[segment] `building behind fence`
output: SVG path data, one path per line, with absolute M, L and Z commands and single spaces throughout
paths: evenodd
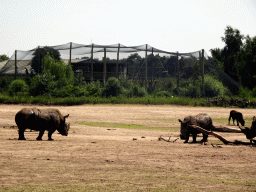
M 126 77 L 135 81 L 140 81 L 146 86 L 154 81 L 163 81 L 167 78 L 172 78 L 175 82 L 176 86 L 179 87 L 181 82 L 190 79 L 194 76 L 201 78 L 202 86 L 202 91 L 204 91 L 204 77 L 206 74 L 215 76 L 216 77 L 223 82 L 223 84 L 232 89 L 237 90 L 241 86 L 231 78 L 205 53 L 203 49 L 195 52 L 187 53 L 171 52 L 160 50 L 149 45 L 133 46 L 125 46 L 120 44 L 108 45 L 100 45 L 92 44 L 88 45 L 73 43 L 68 43 L 63 45 L 53 46 L 48 46 L 59 51 L 61 59 L 67 64 L 71 64 L 75 73 L 79 73 L 82 72 L 86 81 L 100 80 L 104 84 L 109 77 L 125 78 Z M 26 68 L 30 72 L 32 71 L 30 64 L 35 52 L 37 48 L 27 51 L 20 51 L 16 50 L 7 63 L 2 68 L 0 71 L 0 76 L 9 75 L 26 75 Z M 17 67 L 19 70 L 19 74 L 17 74 Z

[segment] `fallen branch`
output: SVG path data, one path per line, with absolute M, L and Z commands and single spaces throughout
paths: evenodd
M 220 132 L 238 133 L 242 133 L 243 132 L 239 129 L 233 129 L 225 127 L 219 126 L 212 126 L 214 127 L 210 130 Z
M 206 130 L 198 126 L 194 125 L 189 125 L 192 127 L 198 130 L 204 134 L 207 135 L 212 135 L 220 140 L 225 144 L 229 144 L 240 145 L 238 144 L 247 145 L 251 145 L 251 143 L 247 142 L 240 141 L 236 140 L 234 142 L 226 140 L 226 139 L 216 133 L 215 133 L 211 131 Z M 254 143 L 256 143 L 256 140 L 253 140 Z
M 232 143 L 232 142 L 227 140 L 221 136 L 211 131 L 206 130 L 198 126 L 194 125 L 189 125 L 192 127 L 198 130 L 204 134 L 207 135 L 212 135 L 217 138 L 221 140 L 224 144 Z
M 161 135 L 158 139 L 160 142 L 162 140 L 168 142 L 173 142 L 173 143 L 177 141 L 179 138 L 177 138 L 173 141 L 170 141 L 171 135 L 168 140 L 163 138 Z

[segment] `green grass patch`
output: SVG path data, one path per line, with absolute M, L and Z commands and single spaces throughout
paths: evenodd
M 136 124 L 131 124 L 115 123 L 98 122 L 77 122 L 77 124 L 90 126 L 97 127 L 106 127 L 117 128 L 134 129 L 145 129 L 160 130 L 177 131 L 179 131 L 179 128 L 162 127 L 150 127 L 142 125 Z
M 140 120 L 149 121 L 153 121 L 168 122 L 175 122 L 179 119 L 175 118 L 164 118 L 156 119 L 142 118 L 135 118 L 131 120 Z
M 223 124 L 221 125 L 228 125 L 228 118 L 214 118 L 212 119 L 213 121 L 213 126 L 215 121 L 216 122 Z M 248 117 L 245 122 L 245 126 L 250 127 L 252 122 L 252 117 Z M 230 125 L 233 125 L 233 121 L 232 118 L 230 121 Z M 235 125 L 237 125 L 237 121 L 235 119 Z

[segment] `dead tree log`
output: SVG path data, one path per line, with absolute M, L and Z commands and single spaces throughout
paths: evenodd
M 224 144 L 226 144 L 233 143 L 227 140 L 221 136 L 211 131 L 206 130 L 198 126 L 194 125 L 189 125 L 192 127 L 198 130 L 204 134 L 207 135 L 212 135 L 217 138 L 221 140 Z
M 216 133 L 215 133 L 211 131 L 206 130 L 198 126 L 194 125 L 189 125 L 192 127 L 198 130 L 204 134 L 208 135 L 212 135 L 220 140 L 225 144 L 233 144 L 237 145 L 239 144 L 246 145 L 250 145 L 252 144 L 248 142 L 244 142 L 236 140 L 233 142 L 234 141 L 229 141 L 224 138 Z M 256 140 L 251 140 L 255 143 L 256 143 Z
M 242 131 L 238 129 L 233 129 L 225 127 L 219 126 L 213 126 L 212 130 L 211 128 L 212 131 L 221 132 L 237 133 L 242 133 Z

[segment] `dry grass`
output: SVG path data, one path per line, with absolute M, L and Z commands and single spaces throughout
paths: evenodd
M 55 141 L 47 141 L 47 134 L 43 136 L 43 141 L 35 141 L 38 132 L 25 132 L 26 141 L 14 140 L 18 137 L 17 130 L 9 127 L 14 124 L 14 114 L 23 106 L 13 105 L 2 105 L 0 111 L 0 119 L 2 123 L 0 127 L 0 191 L 256 191 L 256 158 L 255 147 L 247 146 L 237 146 L 221 145 L 221 147 L 212 147 L 211 143 L 218 144 L 218 139 L 209 136 L 209 143 L 205 145 L 188 143 L 184 144 L 181 140 L 171 143 L 157 140 L 160 135 L 167 139 L 171 136 L 171 140 L 177 139 L 179 132 L 153 129 L 133 129 L 80 125 L 75 122 L 85 122 L 128 123 L 157 127 L 166 127 L 170 124 L 178 128 L 178 122 L 151 121 L 145 120 L 133 120 L 137 118 L 143 119 L 147 118 L 160 119 L 166 118 L 175 119 L 175 115 L 183 116 L 193 110 L 204 110 L 210 114 L 214 108 L 189 108 L 166 106 L 125 106 L 105 105 L 66 107 L 58 107 L 63 114 L 70 113 L 71 130 L 67 138 L 54 132 L 53 137 Z M 246 141 L 244 134 L 223 133 L 225 138 L 232 140 L 238 139 Z M 226 113 L 229 109 L 220 109 L 219 114 L 211 115 L 215 118 L 221 118 L 222 113 Z M 246 108 L 244 112 L 249 115 L 255 112 Z M 168 113 L 171 109 L 174 113 Z M 180 115 L 182 110 L 184 114 Z

